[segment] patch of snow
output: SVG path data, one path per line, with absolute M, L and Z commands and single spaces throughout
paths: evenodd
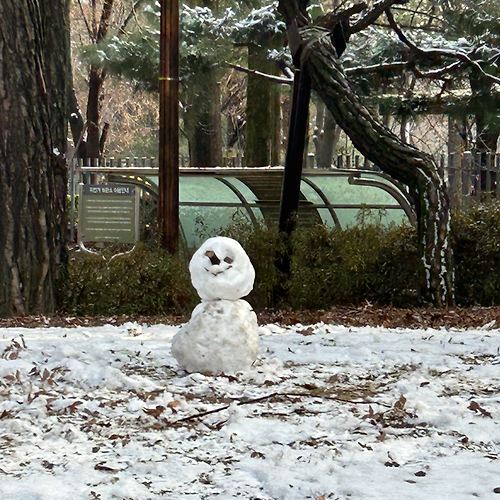
M 211 376 L 181 371 L 169 350 L 179 326 L 112 325 L 76 328 L 0 329 L 0 498 L 9 500 L 126 499 L 261 499 L 265 500 L 348 499 L 400 500 L 494 498 L 494 491 L 500 487 L 499 466 L 500 442 L 500 332 L 496 329 L 466 331 L 353 328 L 321 324 L 292 326 L 264 325 L 259 328 L 260 350 L 254 368 L 231 375 Z

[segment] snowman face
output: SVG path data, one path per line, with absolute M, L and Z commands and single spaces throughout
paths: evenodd
M 232 263 L 234 262 L 234 258 L 229 255 L 225 255 L 222 262 L 214 250 L 206 250 L 205 255 L 210 259 L 210 265 L 204 268 L 215 276 L 224 272 L 232 267 Z
M 215 237 L 208 240 L 197 250 L 190 263 L 190 269 L 192 282 L 203 300 L 215 300 L 219 299 L 236 300 L 248 294 L 252 289 L 255 276 L 255 271 L 245 251 L 237 241 L 226 237 Z

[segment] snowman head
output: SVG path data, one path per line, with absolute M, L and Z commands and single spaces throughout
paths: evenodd
M 250 260 L 243 248 L 236 240 L 225 237 L 215 237 L 206 240 L 193 256 L 189 266 L 192 282 L 202 300 L 216 300 L 220 299 L 231 300 L 237 300 L 247 295 L 252 290 L 255 277 L 255 272 Z

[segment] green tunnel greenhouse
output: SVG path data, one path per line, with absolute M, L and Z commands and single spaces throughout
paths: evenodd
M 179 184 L 180 223 L 186 243 L 190 246 L 197 246 L 202 238 L 201 234 L 217 234 L 218 230 L 229 225 L 237 216 L 255 224 L 262 223 L 269 225 L 278 222 L 281 189 L 283 177 L 283 168 L 180 168 Z M 324 224 L 329 227 L 347 227 L 359 223 L 361 213 L 365 219 L 372 217 L 384 224 L 408 222 L 413 224 L 415 219 L 408 195 L 403 187 L 381 172 L 347 169 L 305 170 L 302 175 L 298 220 L 299 225 Z M 75 177 L 81 183 L 93 182 L 116 184 L 131 184 L 139 187 L 141 191 L 155 198 L 158 192 L 158 169 L 152 168 L 80 167 Z

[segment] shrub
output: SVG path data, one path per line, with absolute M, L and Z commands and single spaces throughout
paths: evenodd
M 500 304 L 500 201 L 494 201 L 484 204 L 474 204 L 467 208 L 453 214 L 452 223 L 452 242 L 455 258 L 455 278 L 457 303 L 466 306 L 478 305 L 489 306 Z
M 132 252 L 112 258 L 110 253 L 106 256 L 92 254 L 76 249 L 71 252 L 67 277 L 63 286 L 62 305 L 65 312 L 76 315 L 146 315 L 185 314 L 192 309 L 198 300 L 194 289 L 190 283 L 186 255 L 172 256 L 157 245 L 139 243 Z
M 406 226 L 395 226 L 387 227 L 378 224 L 363 224 L 347 229 L 328 229 L 323 226 L 297 232 L 293 240 L 293 252 L 291 281 L 289 290 L 290 306 L 295 309 L 324 309 L 336 305 L 360 304 L 365 301 L 402 306 L 416 303 L 417 278 L 416 271 L 417 256 L 413 229 Z
M 247 299 L 257 311 L 267 308 L 310 309 L 327 309 L 335 305 L 359 305 L 367 301 L 381 305 L 418 306 L 417 283 L 418 255 L 415 229 L 409 226 L 384 226 L 370 218 L 361 220 L 358 225 L 347 229 L 330 229 L 323 226 L 297 229 L 290 241 L 291 255 L 291 272 L 288 277 L 276 268 L 276 257 L 285 252 L 285 240 L 276 227 L 266 228 L 263 224 L 254 226 L 244 218 L 235 217 L 231 224 L 203 237 L 219 234 L 232 237 L 240 242 L 247 252 L 256 270 L 256 281 L 253 290 Z M 68 315 L 152 315 L 175 314 L 189 315 L 199 299 L 190 281 L 188 264 L 194 249 L 184 249 L 174 258 L 153 241 L 138 244 L 134 252 L 114 258 L 88 254 L 77 249 L 71 250 L 67 278 L 62 288 L 63 295 L 62 308 Z M 486 205 L 477 205 L 453 214 L 451 240 L 454 251 L 456 268 L 456 298 L 459 305 L 500 305 L 500 201 Z

